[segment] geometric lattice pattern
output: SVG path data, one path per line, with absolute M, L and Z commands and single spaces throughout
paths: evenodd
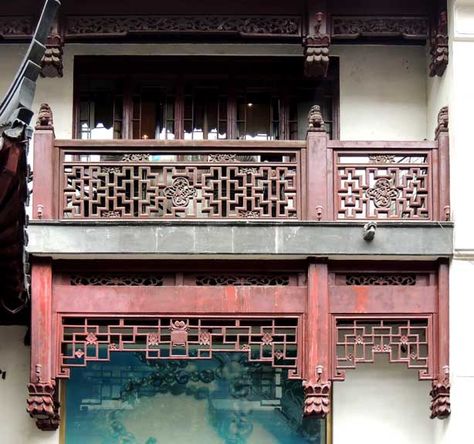
M 423 319 L 389 319 L 337 319 L 335 327 L 336 379 L 344 379 L 344 369 L 354 369 L 358 363 L 373 363 L 376 354 L 382 353 L 387 354 L 390 362 L 397 363 L 404 363 L 410 368 L 420 369 L 420 378 L 426 377 L 431 369 L 430 352 L 428 347 L 430 322 L 428 318 Z
M 431 176 L 428 155 L 406 155 L 396 154 L 390 155 L 362 154 L 341 154 L 337 155 L 336 200 L 337 219 L 431 219 Z
M 141 156 L 145 160 L 131 161 L 125 156 L 110 154 L 106 156 L 97 155 L 100 161 L 92 161 L 94 157 L 90 156 L 85 160 L 71 160 L 80 156 L 66 155 L 63 177 L 63 217 L 71 218 L 300 218 L 298 200 L 299 164 L 294 153 L 285 154 L 266 159 L 261 156 L 238 156 L 234 154 L 222 155 L 220 163 L 208 155 L 182 156 L 192 158 L 186 161 L 179 160 L 179 156 L 173 156 L 174 160 L 165 162 L 159 161 L 160 155 Z M 247 157 L 251 160 L 238 160 Z
M 111 352 L 125 351 L 132 352 L 143 352 L 147 359 L 211 359 L 214 352 L 247 352 L 249 361 L 270 363 L 274 366 L 288 369 L 292 377 L 299 377 L 297 346 L 298 332 L 298 318 L 273 318 L 269 319 L 201 318 L 162 317 L 158 318 L 67 318 L 63 318 L 61 336 L 61 368 L 67 375 L 67 367 L 84 366 L 91 361 L 109 361 Z

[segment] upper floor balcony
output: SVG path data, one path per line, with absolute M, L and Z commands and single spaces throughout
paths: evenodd
M 37 126 L 34 145 L 33 219 L 54 220 L 149 220 L 182 219 L 205 220 L 354 221 L 376 220 L 391 221 L 446 221 L 450 219 L 447 111 L 441 111 L 435 141 L 351 141 L 329 140 L 320 113 L 313 107 L 310 117 L 306 141 L 174 140 L 57 140 L 47 118 Z

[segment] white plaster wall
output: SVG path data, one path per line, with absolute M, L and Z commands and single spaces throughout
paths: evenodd
M 429 417 L 429 399 L 430 383 L 427 381 L 419 382 L 417 370 L 409 370 L 402 364 L 389 364 L 385 356 L 381 355 L 376 358 L 376 363 L 361 365 L 355 370 L 346 372 L 346 381 L 333 383 L 333 444 L 433 444 L 434 440 L 435 424 Z
M 427 110 L 425 48 L 417 46 L 341 45 L 331 47 L 331 54 L 340 56 L 340 106 L 341 140 L 423 140 L 426 136 L 426 116 Z
M 34 420 L 30 418 L 26 411 L 27 385 L 29 380 L 30 348 L 23 345 L 26 328 L 17 326 L 0 326 L 0 369 L 7 372 L 5 379 L 0 379 L 0 444 L 59 444 L 59 432 L 43 432 L 37 429 Z

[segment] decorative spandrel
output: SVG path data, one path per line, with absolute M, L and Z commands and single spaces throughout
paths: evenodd
M 432 218 L 432 182 L 430 162 L 427 154 L 401 154 L 397 153 L 389 154 L 374 153 L 342 154 L 337 155 L 336 198 L 336 210 L 338 219 L 415 219 L 424 220 Z
M 301 382 L 288 379 L 285 371 L 260 363 L 250 363 L 242 353 L 216 353 L 213 359 L 204 361 L 175 360 L 163 361 L 149 361 L 140 353 L 123 353 L 112 356 L 112 361 L 91 363 L 87 368 L 74 368 L 67 383 L 66 416 L 66 444 L 91 443 L 137 443 L 154 444 L 174 442 L 186 442 L 212 444 L 260 444 L 265 442 L 279 444 L 325 443 L 325 421 L 303 417 L 303 389 Z
M 373 363 L 377 354 L 386 354 L 390 362 L 406 364 L 408 368 L 418 369 L 420 379 L 429 379 L 432 368 L 432 353 L 429 348 L 431 327 L 429 318 L 423 319 L 364 319 L 336 319 L 335 324 L 335 365 L 336 373 L 334 379 L 344 379 L 346 369 L 354 369 L 359 363 Z

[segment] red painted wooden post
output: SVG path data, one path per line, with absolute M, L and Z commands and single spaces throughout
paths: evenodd
M 309 264 L 308 273 L 308 293 L 305 334 L 304 379 L 303 383 L 305 396 L 304 414 L 325 418 L 330 411 L 330 397 L 331 383 L 329 379 L 330 372 L 329 365 L 330 361 L 329 338 L 330 320 L 329 311 L 328 268 L 326 263 L 314 262 Z
M 440 261 L 438 275 L 438 297 L 437 312 L 434 317 L 435 321 L 434 332 L 435 338 L 433 342 L 436 348 L 435 353 L 437 357 L 435 364 L 435 371 L 432 389 L 430 394 L 432 398 L 431 405 L 431 417 L 443 419 L 449 416 L 451 411 L 450 406 L 450 390 L 449 367 L 449 261 L 446 259 Z
M 53 357 L 52 352 L 55 342 L 52 336 L 52 291 L 53 287 L 52 278 L 52 261 L 48 258 L 36 259 L 32 264 L 31 277 L 32 281 L 31 294 L 32 305 L 31 312 L 31 348 L 30 381 L 28 385 L 29 397 L 27 401 L 28 405 L 27 410 L 31 417 L 35 418 L 38 428 L 45 430 L 55 430 L 59 425 L 59 420 L 56 387 L 53 370 Z
M 309 125 L 307 135 L 307 147 L 306 176 L 307 180 L 306 199 L 306 216 L 308 220 L 330 220 L 332 216 L 329 211 L 328 199 L 327 178 L 328 169 L 327 160 L 327 144 L 328 138 L 320 111 L 319 106 L 316 105 L 311 108 L 309 115 Z
M 54 198 L 56 190 L 54 189 L 55 169 L 54 130 L 51 110 L 48 105 L 42 103 L 38 116 L 37 124 L 35 128 L 34 139 L 33 196 L 33 206 L 32 219 L 57 219 L 57 214 L 56 203 Z
M 438 114 L 438 125 L 435 133 L 438 144 L 438 183 L 439 189 L 438 193 L 439 197 L 439 220 L 442 221 L 451 220 L 450 210 L 449 165 L 449 124 L 448 107 L 443 107 Z

